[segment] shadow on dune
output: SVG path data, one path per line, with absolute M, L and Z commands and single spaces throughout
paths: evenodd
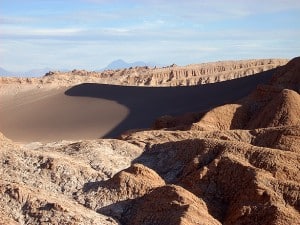
M 75 86 L 65 91 L 65 95 L 72 96 L 99 98 L 115 101 L 125 106 L 129 109 L 129 115 L 117 126 L 103 137 L 98 138 L 112 138 L 116 137 L 127 130 L 149 128 L 155 119 L 163 115 L 178 115 L 190 112 L 194 112 L 206 110 L 221 105 L 235 101 L 247 95 L 260 83 L 267 83 L 270 79 L 275 69 L 267 71 L 250 76 L 222 82 L 198 86 L 182 87 L 144 87 L 122 86 L 91 83 L 86 83 Z

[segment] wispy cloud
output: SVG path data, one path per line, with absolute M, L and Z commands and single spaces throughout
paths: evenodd
M 27 17 L 13 16 L 1 16 L 0 14 L 0 25 L 14 25 L 27 24 L 35 21 L 33 20 L 35 19 Z
M 274 0 L 270 1 L 202 0 L 173 1 L 163 0 L 67 0 L 47 0 L 43 1 L 33 0 L 24 1 L 18 0 L 2 0 L 0 11 L 0 51 L 5 56 L 1 58 L 1 65 L 12 70 L 20 70 L 13 67 L 39 67 L 52 66 L 59 67 L 97 69 L 103 67 L 112 60 L 120 58 L 130 61 L 142 60 L 153 61 L 163 64 L 173 63 L 182 64 L 204 61 L 238 58 L 269 57 L 291 57 L 299 53 L 300 39 L 300 24 L 295 21 L 300 21 L 300 0 Z
M 10 38 L 40 38 L 45 38 L 50 39 L 54 38 L 67 37 L 75 37 L 75 36 L 84 32 L 84 30 L 79 28 L 32 28 L 28 27 L 12 26 L 6 26 L 1 29 L 1 39 Z

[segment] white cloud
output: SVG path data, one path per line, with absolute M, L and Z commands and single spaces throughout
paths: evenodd
M 35 29 L 29 30 L 29 32 L 33 34 L 34 35 L 51 36 L 67 36 L 77 34 L 83 32 L 83 29 L 77 28 L 65 28 L 51 29 L 47 28 L 49 29 Z M 28 34 L 28 32 L 27 30 L 24 32 Z
M 57 37 L 70 36 L 78 34 L 83 32 L 84 30 L 85 29 L 75 28 L 33 28 L 29 27 L 11 26 L 3 26 L 1 29 L 1 37 L 16 37 L 25 37 L 25 36 L 33 38 L 34 37 L 50 37 L 54 36 Z
M 131 29 L 127 28 L 105 28 L 100 31 L 106 34 L 113 35 L 128 35 L 131 31 Z

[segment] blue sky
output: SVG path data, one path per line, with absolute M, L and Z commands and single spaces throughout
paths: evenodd
M 267 1 L 255 0 L 202 0 L 175 0 L 171 1 L 163 0 L 68 0 L 0 0 L 0 67 L 13 71 L 18 71 L 48 67 L 58 69 L 81 69 L 94 70 L 102 68 L 112 61 L 120 58 L 130 62 L 137 61 L 154 62 L 162 65 L 175 63 L 181 65 L 212 61 L 255 58 L 291 58 L 300 54 L 300 0 L 271 0 Z

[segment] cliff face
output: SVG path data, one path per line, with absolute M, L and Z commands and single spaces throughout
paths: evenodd
M 0 168 L 1 174 L 0 183 L 0 214 L 5 224 L 149 224 L 271 224 L 282 225 L 297 224 L 300 219 L 300 148 L 300 101 L 299 94 L 300 58 L 296 58 L 276 71 L 270 84 L 258 87 L 246 98 L 234 103 L 221 106 L 204 113 L 186 115 L 179 118 L 161 117 L 153 130 L 129 132 L 123 135 L 121 140 L 102 140 L 69 142 L 17 144 L 0 135 Z
M 0 77 L 0 84 L 32 84 L 41 86 L 50 85 L 68 86 L 88 82 L 119 85 L 142 86 L 187 86 L 205 84 L 240 78 L 273 69 L 286 64 L 289 60 L 281 59 L 260 59 L 256 60 L 225 61 L 210 63 L 197 64 L 185 66 L 180 66 L 172 65 L 168 67 L 158 68 L 140 67 L 118 70 L 107 70 L 103 72 L 91 72 L 83 70 L 74 70 L 70 72 L 50 72 L 41 78 L 10 78 Z
M 185 86 L 205 84 L 219 82 L 227 80 L 235 79 L 251 75 L 272 69 L 285 64 L 288 61 L 277 59 L 267 59 L 265 60 L 255 60 L 233 61 L 228 61 L 195 65 L 191 65 L 184 67 L 177 66 L 173 66 L 166 68 L 159 69 L 155 69 L 150 73 L 139 76 L 134 77 L 133 80 L 134 80 L 133 85 L 167 86 Z

